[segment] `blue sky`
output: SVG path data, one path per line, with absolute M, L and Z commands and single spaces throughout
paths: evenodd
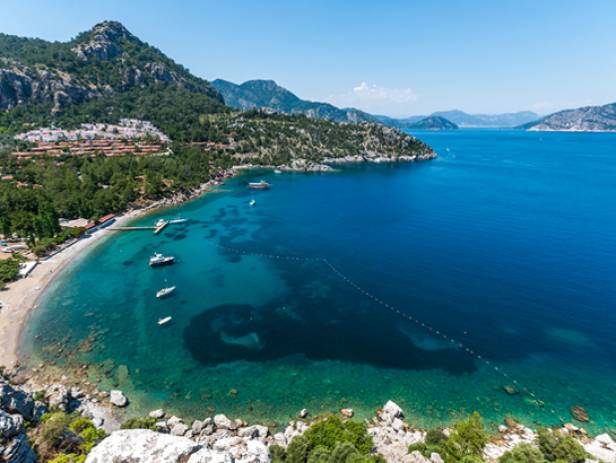
M 118 19 L 137 36 L 160 49 L 198 75 L 208 79 L 222 78 L 236 82 L 257 78 L 274 79 L 303 98 L 331 102 L 340 106 L 355 106 L 372 112 L 401 116 L 457 108 L 470 112 L 504 112 L 530 109 L 544 114 L 563 108 L 616 101 L 616 1 L 526 1 L 371 1 L 206 1 L 146 1 L 2 0 L 0 32 L 65 41 L 103 19 Z

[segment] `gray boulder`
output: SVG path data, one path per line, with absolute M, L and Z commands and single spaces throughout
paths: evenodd
M 7 382 L 4 379 L 0 378 L 0 410 L 10 413 L 17 413 L 23 416 L 27 420 L 34 420 L 37 416 L 37 407 L 34 400 L 31 395 L 13 387 Z
M 186 463 L 190 457 L 201 449 L 201 445 L 194 442 L 188 438 L 158 433 L 148 430 L 121 430 L 113 433 L 92 449 L 86 459 L 86 463 L 109 463 L 116 462 L 145 463 Z
M 0 438 L 8 439 L 15 436 L 21 431 L 23 423 L 23 417 L 20 415 L 11 415 L 1 410 L 0 411 Z
M 21 433 L 8 442 L 4 447 L 0 446 L 0 461 L 12 463 L 36 463 L 37 459 L 36 455 L 31 447 L 25 434 Z

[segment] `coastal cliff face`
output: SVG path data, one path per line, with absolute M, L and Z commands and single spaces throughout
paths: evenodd
M 616 103 L 599 106 L 590 106 L 574 109 L 561 111 L 547 116 L 538 121 L 521 126 L 520 128 L 532 131 L 616 131 Z

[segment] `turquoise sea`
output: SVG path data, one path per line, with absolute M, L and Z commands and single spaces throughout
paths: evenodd
M 158 237 L 149 232 L 122 232 L 92 250 L 51 285 L 24 334 L 21 350 L 32 366 L 42 361 L 71 366 L 92 363 L 89 375 L 106 387 L 118 386 L 129 394 L 135 414 L 160 406 L 195 419 L 218 411 L 270 424 L 283 423 L 305 406 L 314 414 L 352 406 L 360 418 L 369 416 L 389 398 L 401 404 L 412 422 L 422 425 L 444 424 L 476 409 L 494 423 L 509 414 L 533 425 L 571 421 L 570 406 L 582 405 L 591 416 L 590 431 L 616 427 L 616 135 L 477 130 L 416 133 L 440 154 L 437 160 L 413 164 L 349 166 L 334 174 L 281 174 L 254 172 L 231 180 L 218 192 L 176 208 L 138 219 L 137 224 L 152 224 L 159 218 L 185 217 L 188 222 L 170 226 Z M 149 269 L 147 259 L 155 250 L 177 257 L 176 266 Z M 246 180 L 264 178 L 273 184 L 270 191 L 249 191 Z M 157 289 L 176 284 L 176 294 L 162 301 L 154 297 Z M 171 326 L 157 327 L 158 318 L 173 315 Z

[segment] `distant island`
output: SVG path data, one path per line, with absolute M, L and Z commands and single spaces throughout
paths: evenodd
M 551 114 L 536 121 L 525 124 L 518 128 L 531 131 L 616 131 L 616 103 L 612 103 L 601 106 L 588 106 L 575 109 L 564 110 Z
M 418 121 L 407 126 L 408 129 L 427 130 L 454 130 L 459 128 L 456 124 L 445 118 L 440 116 L 429 116 L 425 118 Z

